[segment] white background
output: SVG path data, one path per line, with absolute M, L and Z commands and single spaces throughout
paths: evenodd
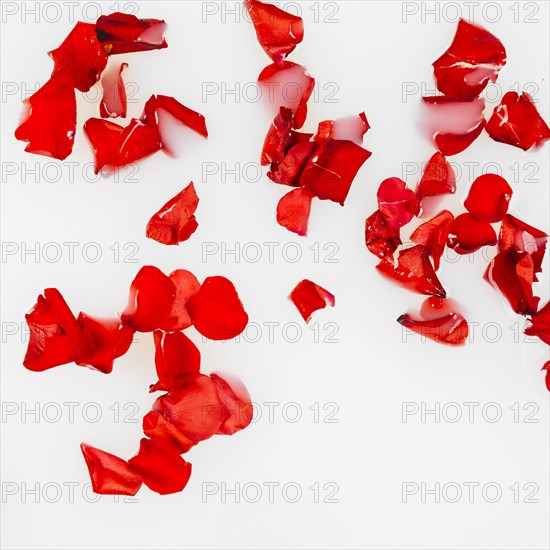
M 450 296 L 459 302 L 473 327 L 473 341 L 458 350 L 404 335 L 395 320 L 404 311 L 417 310 L 423 299 L 382 280 L 373 267 L 377 261 L 364 248 L 364 220 L 376 207 L 376 190 L 381 180 L 428 160 L 434 147 L 419 131 L 420 91 L 403 100 L 403 89 L 433 88 L 431 63 L 449 46 L 455 31 L 457 6 L 467 18 L 469 9 L 459 3 L 363 2 L 300 2 L 306 37 L 289 59 L 306 65 L 320 86 L 317 100 L 311 99 L 306 129 L 314 131 L 317 121 L 365 111 L 371 124 L 364 146 L 374 152 L 356 177 L 344 209 L 334 203 L 314 201 L 307 239 L 289 233 L 275 223 L 275 204 L 286 190 L 263 177 L 257 182 L 252 164 L 248 178 L 219 173 L 204 178 L 204 162 L 232 168 L 256 162 L 273 112 L 265 104 L 219 93 L 203 98 L 204 85 L 246 88 L 254 100 L 252 83 L 269 60 L 258 46 L 251 23 L 226 11 L 238 3 L 218 4 L 219 11 L 205 19 L 206 2 L 140 2 L 138 16 L 164 18 L 169 24 L 166 50 L 117 57 L 129 63 L 124 80 L 139 84 L 128 114 L 137 117 L 151 92 L 171 95 L 206 116 L 210 136 L 207 141 L 178 129 L 179 155 L 175 160 L 159 153 L 139 164 L 139 171 L 94 181 L 88 165 L 93 157 L 81 128 L 87 117 L 98 116 L 96 103 L 79 98 L 77 139 L 73 154 L 62 163 L 26 153 L 12 135 L 21 112 L 21 94 L 48 79 L 52 64 L 46 53 L 58 45 L 74 25 L 68 6 L 37 15 L 10 14 L 15 3 L 3 2 L 2 41 L 2 245 L 18 253 L 3 258 L 2 315 L 2 545 L 6 548 L 228 548 L 541 549 L 549 547 L 548 396 L 540 370 L 549 348 L 516 335 L 523 323 L 481 277 L 487 263 L 481 253 L 458 260 L 450 254 L 438 273 Z M 202 350 L 204 372 L 227 371 L 243 378 L 262 418 L 234 437 L 215 437 L 188 453 L 194 471 L 185 492 L 163 498 L 144 487 L 132 503 L 105 496 L 96 503 L 86 488 L 88 474 L 78 446 L 82 440 L 126 458 L 136 451 L 141 434 L 140 421 L 154 399 L 146 390 L 155 380 L 152 337 L 143 334 L 108 377 L 70 364 L 41 374 L 29 372 L 21 366 L 27 343 L 20 323 L 44 287 L 58 287 L 72 308 L 103 317 L 123 310 L 130 282 L 140 266 L 151 263 L 166 271 L 189 268 L 200 278 L 220 273 L 234 281 L 254 325 L 240 342 L 203 342 L 194 330 L 188 332 Z M 474 20 L 503 40 L 509 56 L 485 113 L 512 87 L 533 91 L 541 114 L 548 122 L 548 3 L 470 2 Z M 484 133 L 468 150 L 452 158 L 460 170 L 457 194 L 440 205 L 459 213 L 473 176 L 479 176 L 487 163 L 495 163 L 515 189 L 510 211 L 533 225 L 549 231 L 548 145 L 533 154 L 493 141 Z M 167 247 L 146 239 L 143 231 L 149 216 L 193 179 L 200 199 L 197 233 L 180 247 Z M 326 323 L 338 324 L 337 343 L 317 343 L 286 296 L 301 278 L 310 278 L 336 294 L 336 307 L 314 314 L 322 339 L 330 335 Z M 403 502 L 402 484 L 460 484 L 463 497 L 454 504 L 428 494 L 423 504 L 420 492 Z M 204 242 L 231 247 L 257 242 L 264 254 L 255 264 L 242 256 L 203 256 Z M 401 410 L 406 402 L 428 407 L 459 403 L 464 417 L 455 423 L 450 422 L 456 411 L 448 405 L 440 422 L 415 414 L 404 423 Z M 315 503 L 311 485 L 330 484 L 338 485 L 337 503 Z M 328 243 L 337 243 L 336 264 L 315 260 L 310 246 L 322 249 Z M 503 489 L 499 502 L 489 504 L 480 491 L 490 481 Z M 296 504 L 283 496 L 280 488 L 291 481 L 304 491 Z M 280 251 L 285 243 L 298 243 L 302 258 L 293 264 Z M 95 18 L 97 5 L 87 2 L 75 8 L 75 19 Z M 548 260 L 537 291 L 548 300 Z M 536 503 L 526 503 L 525 483 L 537 484 Z M 223 482 L 228 490 L 240 483 L 240 502 L 221 492 Z M 480 402 L 470 423 L 464 402 Z M 72 264 L 64 242 L 79 242 Z M 463 483 L 479 483 L 471 503 Z M 270 263 L 265 242 L 280 243 Z M 73 423 L 64 402 L 77 402 Z M 124 262 L 135 242 L 137 263 Z M 91 263 L 95 245 L 84 247 L 97 242 L 103 257 Z M 519 504 L 509 488 L 516 482 L 521 489 Z M 270 503 L 267 483 L 280 483 Z M 317 423 L 310 408 L 317 402 L 322 412 Z M 38 404 L 38 418 L 20 413 Z M 322 422 L 334 408 L 337 404 L 336 422 Z M 493 424 L 486 419 L 500 409 L 503 417 Z M 277 323 L 271 343 L 265 323 Z M 41 246 L 38 258 L 20 251 Z M 278 403 L 270 422 L 267 402 Z M 206 484 L 221 491 L 205 498 Z M 114 242 L 122 249 L 117 262 L 112 254 Z M 259 502 L 253 502 L 257 485 L 264 489 Z M 408 185 L 416 185 L 418 172 L 407 176 Z M 56 261 L 55 242 L 64 251 Z M 303 333 L 291 344 L 297 325 Z M 519 407 L 519 423 L 509 407 Z M 37 165 L 40 175 L 25 174 Z M 293 424 L 296 407 L 303 416 Z M 253 260 L 254 244 L 245 249 Z M 74 483 L 74 499 L 66 483 Z M 100 421 L 91 422 L 99 407 Z M 37 487 L 37 496 L 23 491 Z

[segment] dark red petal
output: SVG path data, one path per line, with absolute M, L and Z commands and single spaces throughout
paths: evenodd
M 187 310 L 198 332 L 209 339 L 216 340 L 225 340 L 235 337 L 243 331 L 248 322 L 248 316 L 231 281 L 221 276 L 213 276 L 205 279 L 199 290 L 187 303 Z
M 497 237 L 495 232 L 491 225 L 486 221 L 480 220 L 468 213 L 460 214 L 452 223 L 449 231 L 448 246 L 453 249 L 459 254 L 466 254 L 474 252 L 485 246 L 494 246 L 497 242 Z
M 447 96 L 463 101 L 472 99 L 478 96 L 490 81 L 495 82 L 499 71 L 506 62 L 506 52 L 502 43 L 493 35 L 481 27 L 460 18 L 453 42 L 445 53 L 433 63 L 435 78 L 438 90 Z
M 167 44 L 163 36 L 166 25 L 165 21 L 154 19 L 138 19 L 133 15 L 116 12 L 111 14 L 102 16 L 96 22 L 95 30 L 98 39 L 102 44 L 105 51 L 108 55 L 136 52 L 166 48 Z
M 107 56 L 96 36 L 93 24 L 78 22 L 60 46 L 49 53 L 54 62 L 54 67 L 51 77 L 58 81 L 63 82 L 83 92 L 87 92 L 96 83 L 107 64 Z
M 261 155 L 261 164 L 262 166 L 274 163 L 280 163 L 284 157 L 287 147 L 292 138 L 292 130 L 294 123 L 294 111 L 285 107 L 281 107 L 279 112 L 274 119 L 266 135 Z
M 335 302 L 335 298 L 333 294 L 311 281 L 304 279 L 295 286 L 290 295 L 290 298 L 295 305 L 305 322 L 308 323 L 311 318 L 312 313 L 329 305 L 334 308 Z
M 439 270 L 440 259 L 444 251 L 449 233 L 454 217 L 450 211 L 444 210 L 438 214 L 433 218 L 417 227 L 411 236 L 411 241 L 423 246 L 428 249 L 433 261 L 435 271 Z
M 150 392 L 162 390 L 167 391 L 176 386 L 189 375 L 200 373 L 200 362 L 201 358 L 200 351 L 190 339 L 181 332 L 167 333 L 158 330 L 154 332 L 155 352 L 155 362 L 156 370 L 159 381 L 150 387 Z
M 456 190 L 456 185 L 455 174 L 451 166 L 441 152 L 437 151 L 429 160 L 417 188 L 416 193 L 417 197 L 421 200 L 422 198 L 447 194 L 453 194 Z
M 130 466 L 128 462 L 114 455 L 86 444 L 82 443 L 80 447 L 88 468 L 93 490 L 96 494 L 115 495 L 128 495 L 133 496 L 138 492 L 142 484 L 141 478 Z
M 21 123 L 15 131 L 15 138 L 28 143 L 24 151 L 63 160 L 69 156 L 72 151 L 76 129 L 76 102 L 74 88 L 66 83 L 51 78 L 47 83 L 25 101 L 26 107 L 26 112 Z
M 122 72 L 128 67 L 128 63 L 121 63 L 118 69 L 114 67 L 105 71 L 102 77 L 101 82 L 103 93 L 102 100 L 100 104 L 100 116 L 104 118 L 115 118 L 120 117 L 125 118 L 127 113 L 127 99 L 125 87 L 122 77 Z
M 379 209 L 389 225 L 395 228 L 399 228 L 409 223 L 412 219 L 419 211 L 419 203 L 415 194 L 412 190 L 408 189 L 405 182 L 398 178 L 392 177 L 384 180 L 380 185 L 377 193 L 377 197 Z
M 313 195 L 323 200 L 331 200 L 343 205 L 348 194 L 352 183 L 357 173 L 365 161 L 371 156 L 370 152 L 350 141 L 328 140 L 320 145 L 319 149 L 308 161 L 304 169 L 300 180 L 300 184 L 311 191 Z
M 175 284 L 155 266 L 143 266 L 131 283 L 128 305 L 121 316 L 122 325 L 129 325 L 139 332 L 150 332 L 160 328 L 170 315 L 176 294 Z
M 180 331 L 192 325 L 192 321 L 187 310 L 186 306 L 189 299 L 199 291 L 200 284 L 197 278 L 190 272 L 182 268 L 171 273 L 169 277 L 175 286 L 176 292 L 170 315 L 162 324 L 160 328 L 164 331 L 173 332 Z
M 420 244 L 413 247 L 403 250 L 399 253 L 396 267 L 393 262 L 384 259 L 375 267 L 384 275 L 412 291 L 422 294 L 439 296 L 445 299 L 446 293 L 431 264 L 429 258 L 430 253 L 428 249 Z
M 423 303 L 421 311 L 421 317 L 423 317 L 422 312 L 428 308 L 432 309 L 431 314 L 436 310 L 440 310 L 440 313 L 428 319 L 422 318 L 417 320 L 408 314 L 401 315 L 397 320 L 401 325 L 425 338 L 431 339 L 436 342 L 452 345 L 463 345 L 468 335 L 468 324 L 461 313 L 453 310 L 445 311 L 448 309 L 445 304 L 437 303 L 435 310 L 433 304 L 433 300 L 443 301 L 443 298 L 431 297 Z
M 264 3 L 257 0 L 245 0 L 244 4 L 248 11 L 255 29 L 258 41 L 269 57 L 276 63 L 281 63 L 287 55 L 293 51 L 298 43 L 303 40 L 304 30 L 303 22 L 301 18 L 286 12 L 273 5 Z
M 273 182 L 296 187 L 300 185 L 300 181 L 304 168 L 317 149 L 317 143 L 305 141 L 297 144 L 292 147 L 280 163 L 275 163 L 271 165 L 271 170 L 267 175 Z
M 174 445 L 162 438 L 156 439 L 141 438 L 140 448 L 138 453 L 128 461 L 132 469 L 138 473 L 147 487 L 156 492 L 163 495 L 182 491 L 187 484 L 191 474 L 192 466 L 181 457 Z
M 225 417 L 214 382 L 207 375 L 197 374 L 186 378 L 182 384 L 157 399 L 153 406 L 153 410 L 163 414 L 165 418 L 171 422 L 175 428 L 195 443 L 208 439 L 218 431 Z
M 539 337 L 544 342 L 550 346 L 550 302 L 549 302 L 529 319 L 529 326 L 524 331 L 526 335 L 535 336 Z
M 196 194 L 193 181 L 188 186 L 167 202 L 149 221 L 146 227 L 146 236 L 162 244 L 171 245 L 176 245 L 181 242 L 186 241 L 194 233 L 198 226 L 194 213 L 200 200 Z
M 362 144 L 364 135 L 371 128 L 364 112 L 362 113 L 334 120 L 326 120 L 319 123 L 317 134 L 313 137 L 314 141 L 321 142 L 331 139 L 340 140 L 347 140 L 352 141 L 358 145 Z
M 365 238 L 367 249 L 373 254 L 380 258 L 391 258 L 398 247 L 402 242 L 400 236 L 400 230 L 389 225 L 383 214 L 378 209 L 366 220 L 365 229 Z
M 251 423 L 253 416 L 253 406 L 249 394 L 244 385 L 240 380 L 224 375 L 224 378 L 213 372 L 210 376 L 216 387 L 221 404 L 224 418 L 223 422 L 216 433 L 226 435 L 231 435 L 245 428 Z
M 475 179 L 465 200 L 464 205 L 469 212 L 478 219 L 493 223 L 501 221 L 507 212 L 509 203 L 513 193 L 512 189 L 504 178 L 495 174 L 484 174 Z
M 311 201 L 313 196 L 307 189 L 299 188 L 291 191 L 281 198 L 277 206 L 277 222 L 283 227 L 301 236 L 306 236 L 311 206 Z
M 486 130 L 492 139 L 518 147 L 525 150 L 542 146 L 550 137 L 550 129 L 538 112 L 529 95 L 524 92 L 519 97 L 516 92 L 510 91 L 504 95 L 500 105 L 496 107 L 486 126 Z
M 150 411 L 143 417 L 143 431 L 146 436 L 156 439 L 162 438 L 168 441 L 176 447 L 181 454 L 187 452 L 196 444 L 183 434 L 163 415 L 156 411 Z
M 82 341 L 81 329 L 67 304 L 58 290 L 54 288 L 44 289 L 44 294 L 38 296 L 37 301 L 30 312 L 25 317 L 30 333 L 29 341 L 23 364 L 28 369 L 32 371 L 43 371 L 53 367 L 72 362 L 78 358 L 81 351 Z
M 91 317 L 86 314 L 81 312 L 78 317 L 78 322 L 82 330 L 82 346 L 81 353 L 76 361 L 77 365 L 86 366 L 104 373 L 110 373 L 113 368 L 114 359 L 122 356 L 127 352 L 132 342 L 134 333 L 134 329 L 129 326 L 122 326 L 119 319 L 99 319 Z

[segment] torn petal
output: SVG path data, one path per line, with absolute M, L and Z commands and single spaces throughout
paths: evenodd
M 492 226 L 486 221 L 480 220 L 468 213 L 464 213 L 456 217 L 450 227 L 448 242 L 448 246 L 453 249 L 459 254 L 466 254 L 475 252 L 484 246 L 494 246 L 497 242 L 496 234 Z
M 334 308 L 335 302 L 335 298 L 333 294 L 311 281 L 306 279 L 298 283 L 291 293 L 290 298 L 298 310 L 300 314 L 306 323 L 310 321 L 312 313 L 329 305 Z
M 148 437 L 156 439 L 162 438 L 168 441 L 176 447 L 181 454 L 187 452 L 196 444 L 183 434 L 162 414 L 157 411 L 150 411 L 143 417 L 143 432 Z
M 412 190 L 408 189 L 405 182 L 398 178 L 392 177 L 384 180 L 380 185 L 377 193 L 378 207 L 390 227 L 399 228 L 409 223 L 412 219 L 419 211 L 419 203 L 415 194 Z
M 387 220 L 381 212 L 377 210 L 366 220 L 365 229 L 365 238 L 367 249 L 373 254 L 380 258 L 391 258 L 397 249 L 402 243 L 400 236 L 400 230 L 388 224 Z
M 213 373 L 210 376 L 216 387 L 221 404 L 224 419 L 218 430 L 217 434 L 226 435 L 231 435 L 245 428 L 251 423 L 253 416 L 253 406 L 248 391 L 242 382 L 238 379 L 226 375 L 222 378 L 219 374 Z
M 446 159 L 441 152 L 437 151 L 429 160 L 416 190 L 416 194 L 419 200 L 426 197 L 438 196 L 445 194 L 454 194 L 456 190 L 456 183 L 454 171 Z
M 283 227 L 301 236 L 306 236 L 311 206 L 311 202 L 313 195 L 307 189 L 301 188 L 297 188 L 284 195 L 280 200 L 277 206 L 277 222 Z
M 427 248 L 433 261 L 435 271 L 439 270 L 440 259 L 447 244 L 447 240 L 454 217 L 450 211 L 444 210 L 438 214 L 433 218 L 417 227 L 410 237 L 412 241 Z
M 125 87 L 122 77 L 122 72 L 128 67 L 128 63 L 121 63 L 118 69 L 114 67 L 105 71 L 102 77 L 101 82 L 103 93 L 102 100 L 100 104 L 100 116 L 103 118 L 125 118 L 127 113 L 127 99 Z
M 501 221 L 507 212 L 509 203 L 513 193 L 512 189 L 504 178 L 495 174 L 484 174 L 475 179 L 465 200 L 464 205 L 469 212 L 478 219 L 493 223 Z

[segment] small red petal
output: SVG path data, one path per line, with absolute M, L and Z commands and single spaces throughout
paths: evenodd
M 235 337 L 243 331 L 248 322 L 248 316 L 233 284 L 226 278 L 219 276 L 213 276 L 205 279 L 199 290 L 187 303 L 187 310 L 198 332 L 209 339 L 216 340 L 225 340 Z
M 533 315 L 529 320 L 529 327 L 524 330 L 525 335 L 535 336 L 539 337 L 544 342 L 550 346 L 550 301 L 546 305 Z
M 546 370 L 545 382 L 547 388 L 549 392 L 550 390 L 550 361 L 547 361 L 543 366 L 541 370 Z
M 188 240 L 198 227 L 198 224 L 194 215 L 199 202 L 199 198 L 196 194 L 193 181 L 188 186 L 167 202 L 149 221 L 146 228 L 146 236 L 162 244 L 171 245 L 176 245 L 181 242 Z
M 121 316 L 122 325 L 129 325 L 139 332 L 150 332 L 159 328 L 169 318 L 175 298 L 176 290 L 174 283 L 155 266 L 143 266 L 131 283 L 128 305 Z
M 506 51 L 501 42 L 493 35 L 481 27 L 460 18 L 453 42 L 445 53 L 433 63 L 435 77 L 438 90 L 447 96 L 463 101 L 472 99 L 478 96 L 490 81 L 495 82 L 499 71 L 506 62 Z
M 437 151 L 429 160 L 417 188 L 416 193 L 417 197 L 421 200 L 422 198 L 447 194 L 453 194 L 456 190 L 456 185 L 455 174 L 451 166 L 441 152 Z
M 310 321 L 312 313 L 329 305 L 334 308 L 335 302 L 335 298 L 333 294 L 309 280 L 305 279 L 298 283 L 291 293 L 290 298 L 295 305 L 306 324 Z
M 524 92 L 519 97 L 516 92 L 510 91 L 503 96 L 501 104 L 494 109 L 493 113 L 486 126 L 486 130 L 492 139 L 527 150 L 540 147 L 550 138 L 550 129 L 538 112 L 529 95 Z
M 439 270 L 440 259 L 444 251 L 451 226 L 455 218 L 450 211 L 444 210 L 430 220 L 418 226 L 411 236 L 411 241 L 423 246 L 428 249 L 433 261 L 435 271 Z
M 301 236 L 306 236 L 311 206 L 311 201 L 313 196 L 307 189 L 299 188 L 291 191 L 281 198 L 277 206 L 277 222 L 283 227 Z
M 495 174 L 484 174 L 475 179 L 470 189 L 468 196 L 463 204 L 469 212 L 478 219 L 493 223 L 501 221 L 507 212 L 509 203 L 513 193 L 512 189 L 504 178 Z
M 142 484 L 142 480 L 138 474 L 132 469 L 128 462 L 116 456 L 86 444 L 82 443 L 80 447 L 88 468 L 92 484 L 93 491 L 98 494 L 111 495 L 128 495 L 133 496 L 138 492 Z
M 180 331 L 192 325 L 192 321 L 186 306 L 189 299 L 199 291 L 200 284 L 197 278 L 190 272 L 183 269 L 173 271 L 169 276 L 170 280 L 174 283 L 176 291 L 175 297 L 169 317 L 163 322 L 160 328 L 164 331 L 171 332 L 175 332 Z
M 143 417 L 143 431 L 146 436 L 156 439 L 162 438 L 168 441 L 176 447 L 181 454 L 187 452 L 196 444 L 183 434 L 163 415 L 156 411 L 151 411 Z
M 377 193 L 377 197 L 379 209 L 389 225 L 395 228 L 399 228 L 409 223 L 412 219 L 419 211 L 419 203 L 415 194 L 412 190 L 408 189 L 405 182 L 398 178 L 393 177 L 384 180 L 380 185 Z
M 133 15 L 116 12 L 111 14 L 102 16 L 96 22 L 95 30 L 98 39 L 102 44 L 105 51 L 108 55 L 136 52 L 166 48 L 167 44 L 163 35 L 167 25 L 164 21 L 155 19 L 139 19 Z
M 192 466 L 181 457 L 175 447 L 163 438 L 155 439 L 142 438 L 140 442 L 140 448 L 138 453 L 128 461 L 132 469 L 138 473 L 146 485 L 152 490 L 162 495 L 175 493 L 183 490 L 187 484 L 191 474 Z
M 201 357 L 200 352 L 193 342 L 181 332 L 169 333 L 156 330 L 154 333 L 155 349 L 155 362 L 156 370 L 159 381 L 150 387 L 150 392 L 162 390 L 167 391 L 176 386 L 189 375 L 200 373 L 200 363 Z
M 313 137 L 314 141 L 321 142 L 331 139 L 338 140 L 347 140 L 352 141 L 358 145 L 362 144 L 364 135 L 371 128 L 364 112 L 358 115 L 354 115 L 334 120 L 328 120 L 319 122 L 317 134 Z
M 122 77 L 122 72 L 128 67 L 128 63 L 121 63 L 118 69 L 114 67 L 105 71 L 102 77 L 101 82 L 103 93 L 102 100 L 100 104 L 100 116 L 104 118 L 116 118 L 120 117 L 125 118 L 127 113 L 127 99 L 125 87 Z
M 382 259 L 392 257 L 398 246 L 402 244 L 399 228 L 395 228 L 389 225 L 383 214 L 378 209 L 366 220 L 365 229 L 365 240 L 367 248 L 371 253 Z
M 223 422 L 218 430 L 217 434 L 227 435 L 231 435 L 245 428 L 251 423 L 253 416 L 253 406 L 248 392 L 240 380 L 224 375 L 225 379 L 213 372 L 210 376 L 216 387 L 221 404 L 224 417 Z
M 261 164 L 262 166 L 274 163 L 278 163 L 282 161 L 288 149 L 293 145 L 294 137 L 297 133 L 292 131 L 294 124 L 294 111 L 285 107 L 281 107 L 279 112 L 274 119 L 267 133 L 264 143 L 261 155 Z
M 76 102 L 74 88 L 67 83 L 51 78 L 47 83 L 25 101 L 27 109 L 22 121 L 14 133 L 17 140 L 28 142 L 24 151 L 63 160 L 72 152 L 76 130 Z
M 291 53 L 295 48 L 297 44 L 303 40 L 304 32 L 303 22 L 301 18 L 292 14 L 286 12 L 273 5 L 264 3 L 257 0 L 245 0 L 244 4 L 248 11 L 255 29 L 258 41 L 269 57 L 276 63 L 281 63 L 287 55 Z
M 299 186 L 302 174 L 308 162 L 317 149 L 317 144 L 313 142 L 305 141 L 296 144 L 291 148 L 280 163 L 275 163 L 271 165 L 271 170 L 267 175 L 273 182 L 294 187 Z
M 497 237 L 495 232 L 491 225 L 486 221 L 480 220 L 468 213 L 460 214 L 452 223 L 449 231 L 448 246 L 453 249 L 459 254 L 466 254 L 474 252 L 485 246 L 494 246 L 497 242 Z

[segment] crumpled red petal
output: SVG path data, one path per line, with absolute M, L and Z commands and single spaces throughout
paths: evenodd
M 198 227 L 198 224 L 194 215 L 199 202 L 196 192 L 192 181 L 188 186 L 167 202 L 149 221 L 146 227 L 146 236 L 162 244 L 169 245 L 176 245 L 181 242 L 188 240 Z
M 167 319 L 163 321 L 160 327 L 163 331 L 173 332 L 180 331 L 192 325 L 192 321 L 187 310 L 187 303 L 190 298 L 198 292 L 200 284 L 197 278 L 189 271 L 182 269 L 177 269 L 168 276 L 175 286 L 175 298 L 172 305 L 171 311 Z
M 470 100 L 478 96 L 490 81 L 495 82 L 499 71 L 506 64 L 506 51 L 502 43 L 493 35 L 481 27 L 460 18 L 454 39 L 447 51 L 433 63 L 435 78 L 438 90 L 447 96 L 461 101 Z
M 277 222 L 283 227 L 301 236 L 306 236 L 313 195 L 309 190 L 303 188 L 299 188 L 291 191 L 281 198 L 277 206 Z
M 112 372 L 114 360 L 127 352 L 132 342 L 135 330 L 129 326 L 122 326 L 120 319 L 98 319 L 81 312 L 77 320 L 81 328 L 82 340 L 81 351 L 76 361 L 77 365 L 85 366 L 107 374 Z
M 123 71 L 128 67 L 128 63 L 121 63 L 118 69 L 114 67 L 105 71 L 102 77 L 101 82 L 103 93 L 100 105 L 100 116 L 103 118 L 125 118 L 127 113 L 127 97 L 124 82 L 122 78 Z
M 191 474 L 192 466 L 181 457 L 174 445 L 162 438 L 156 439 L 141 438 L 140 448 L 137 454 L 128 461 L 131 468 L 137 472 L 147 487 L 161 495 L 170 494 L 182 491 L 188 483 Z
M 59 291 L 54 288 L 44 289 L 44 294 L 38 296 L 37 301 L 30 312 L 25 317 L 30 333 L 29 342 L 23 363 L 26 368 L 32 371 L 43 371 L 57 366 L 75 361 L 80 355 L 82 343 L 81 328 L 73 314 Z
M 389 225 L 384 215 L 377 209 L 373 214 L 366 219 L 365 230 L 365 240 L 367 248 L 370 252 L 380 258 L 392 258 L 394 253 L 402 242 L 400 236 L 400 229 Z
M 550 302 L 549 302 L 533 315 L 529 320 L 529 326 L 523 331 L 526 335 L 539 337 L 546 344 L 550 345 Z
M 456 181 L 454 171 L 446 159 L 440 151 L 437 151 L 429 160 L 416 190 L 416 194 L 419 200 L 426 197 L 437 196 L 445 194 L 454 194 L 456 190 Z
M 320 309 L 324 309 L 328 305 L 334 308 L 335 302 L 335 296 L 325 289 L 316 284 L 310 280 L 304 279 L 297 284 L 290 294 L 290 298 L 298 310 L 300 314 L 306 323 L 310 321 L 312 313 Z
M 310 159 L 314 154 L 318 147 L 315 142 L 305 141 L 297 144 L 291 147 L 281 162 L 272 164 L 271 169 L 267 175 L 273 182 L 285 185 L 296 187 L 300 185 L 300 180 L 305 167 Z
M 439 269 L 441 257 L 447 244 L 447 240 L 454 217 L 452 213 L 448 210 L 444 210 L 431 219 L 417 227 L 411 235 L 411 241 L 423 246 L 427 248 L 433 261 L 434 268 L 435 272 Z
M 126 461 L 114 455 L 86 444 L 82 443 L 80 447 L 88 468 L 93 490 L 96 494 L 113 495 L 128 495 L 133 496 L 138 492 L 142 485 L 142 479 L 132 468 Z
M 245 428 L 251 423 L 253 416 L 253 407 L 250 396 L 243 383 L 238 379 L 225 375 L 223 377 L 213 372 L 210 376 L 216 387 L 222 408 L 224 419 L 218 430 L 217 434 L 224 435 L 231 435 Z
M 140 19 L 130 14 L 116 12 L 111 14 L 99 17 L 95 26 L 95 32 L 105 51 L 109 55 L 145 51 L 166 48 L 167 44 L 164 38 L 164 32 L 167 24 L 162 20 L 152 19 Z
M 467 212 L 456 217 L 450 227 L 448 242 L 448 246 L 453 249 L 459 254 L 466 254 L 475 252 L 484 246 L 492 246 L 497 244 L 497 236 L 492 226 L 487 222 L 476 218 Z
M 50 79 L 47 83 L 25 101 L 27 110 L 20 124 L 14 133 L 17 140 L 28 142 L 25 151 L 61 160 L 67 158 L 72 151 L 76 130 L 76 102 L 74 88 L 66 82 Z
M 160 328 L 167 320 L 171 313 L 176 294 L 176 288 L 173 282 L 155 266 L 143 266 L 131 283 L 128 305 L 121 316 L 122 324 L 131 326 L 139 332 L 150 332 Z
M 195 444 L 175 427 L 165 416 L 157 411 L 150 411 L 143 417 L 143 431 L 145 435 L 153 439 L 157 439 L 161 438 L 167 440 L 176 447 L 181 454 L 188 452 Z
M 446 293 L 434 270 L 429 260 L 430 252 L 425 246 L 417 245 L 399 252 L 396 266 L 393 261 L 382 260 L 376 267 L 381 273 L 408 289 L 421 294 L 438 296 L 444 298 L 446 297 Z
M 95 33 L 95 25 L 78 21 L 75 26 L 60 46 L 49 53 L 54 62 L 54 67 L 51 77 L 59 82 L 63 82 L 83 92 L 88 92 L 93 85 L 98 81 L 107 64 L 107 57 Z
M 204 336 L 213 340 L 225 340 L 235 337 L 244 330 L 248 322 L 248 316 L 233 284 L 223 276 L 213 276 L 205 279 L 199 290 L 187 303 L 187 310 L 197 331 Z
M 157 375 L 160 380 L 149 388 L 151 393 L 159 390 L 168 391 L 175 387 L 191 375 L 200 373 L 200 367 L 201 355 L 199 350 L 191 340 L 181 332 L 167 333 L 158 330 L 154 332 L 155 352 L 155 363 Z
M 474 180 L 464 204 L 466 208 L 472 215 L 481 220 L 492 223 L 501 221 L 507 212 L 510 201 L 513 193 L 512 189 L 504 178 L 496 174 L 489 173 L 480 176 Z
M 288 54 L 290 54 L 303 39 L 304 33 L 304 28 L 302 18 L 286 12 L 273 5 L 261 2 L 258 0 L 245 0 L 244 4 L 250 16 L 255 29 L 258 41 L 269 57 L 276 63 L 280 64 Z
M 550 138 L 550 129 L 538 112 L 529 95 L 524 92 L 519 96 L 516 92 L 510 91 L 503 96 L 501 104 L 494 109 L 493 113 L 486 126 L 487 132 L 492 139 L 527 150 L 540 147 Z
M 416 214 L 418 214 L 420 206 L 417 198 L 414 192 L 406 187 L 406 183 L 399 178 L 395 177 L 384 179 L 380 185 L 377 194 L 378 206 L 379 210 L 385 218 L 390 227 L 399 228 L 409 223 Z
M 401 315 L 397 320 L 401 325 L 425 338 L 427 338 L 439 343 L 454 345 L 461 345 L 465 343 L 468 335 L 468 324 L 462 314 L 448 307 L 447 300 L 436 297 L 430 297 L 423 304 L 421 311 L 420 319 L 416 319 L 408 314 Z M 439 312 L 427 319 L 422 315 L 426 308 L 432 309 L 432 313 Z

